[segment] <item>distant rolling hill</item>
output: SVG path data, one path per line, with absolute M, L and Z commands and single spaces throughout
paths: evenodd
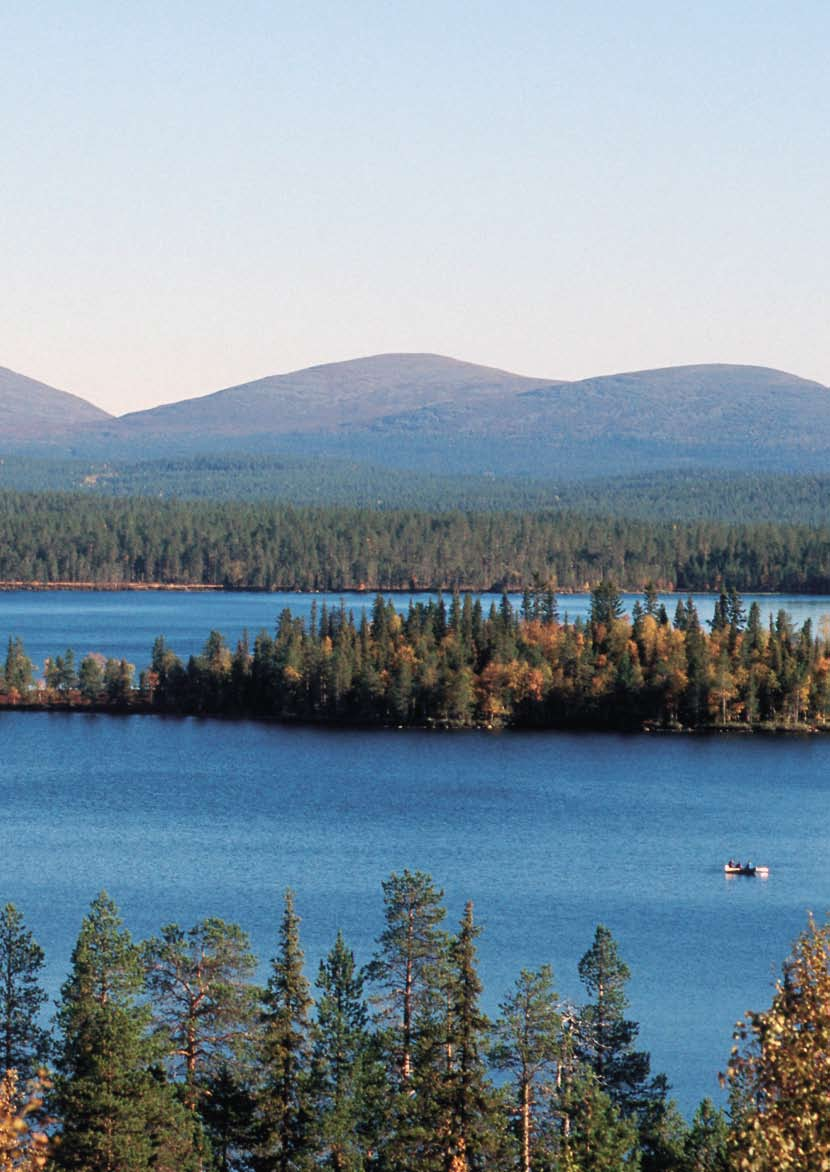
M 830 389 L 820 384 L 769 368 L 737 365 L 697 365 L 624 373 L 534 388 L 475 407 L 456 401 L 380 419 L 371 430 L 390 447 L 413 445 L 455 448 L 455 468 L 473 472 L 487 468 L 545 476 L 590 476 L 617 471 L 630 474 L 670 467 L 786 471 L 830 470 Z M 352 426 L 353 440 L 357 440 L 362 429 Z
M 0 366 L 0 449 L 12 447 L 22 442 L 48 440 L 52 438 L 62 438 L 80 428 L 102 422 L 113 417 L 80 397 L 52 387 L 6 368 Z
M 534 379 L 431 354 L 388 354 L 313 367 L 265 378 L 203 396 L 123 416 L 118 422 L 118 429 L 132 435 L 236 436 L 328 432 L 347 426 L 366 426 L 389 415 L 415 411 L 430 405 L 460 402 L 473 409 L 535 387 L 548 385 L 546 380 Z
M 571 478 L 649 474 L 665 469 L 821 473 L 830 471 L 830 390 L 820 384 L 769 368 L 737 365 L 695 365 L 609 375 L 573 382 L 533 379 L 432 354 L 390 354 L 319 366 L 271 377 L 115 419 L 79 401 L 89 414 L 64 420 L 64 451 L 85 458 L 143 459 L 201 453 L 268 453 L 305 460 L 336 459 L 421 472 L 524 477 L 562 481 Z M 39 433 L 36 427 L 18 438 L 31 439 Z

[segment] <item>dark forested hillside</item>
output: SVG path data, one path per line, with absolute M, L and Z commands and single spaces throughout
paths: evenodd
M 698 471 L 679 471 L 572 481 L 521 476 L 505 477 L 428 474 L 404 469 L 391 469 L 344 459 L 232 454 L 136 461 L 45 460 L 13 455 L 0 458 L 0 488 L 22 491 L 77 490 L 88 496 L 139 496 L 201 500 L 278 501 L 286 504 L 428 511 L 537 511 L 543 509 L 646 520 L 684 521 L 772 522 L 816 526 L 830 525 L 830 475 L 715 474 Z
M 209 584 L 234 588 L 323 590 L 444 588 L 501 589 L 540 583 L 562 590 L 583 590 L 611 576 L 623 587 L 638 590 L 649 580 L 666 589 L 705 590 L 729 586 L 748 591 L 783 590 L 824 593 L 830 591 L 830 529 L 766 524 L 732 525 L 715 521 L 657 523 L 553 511 L 518 513 L 304 508 L 262 502 L 231 503 L 79 498 L 76 494 L 0 494 L 0 580 L 40 582 Z

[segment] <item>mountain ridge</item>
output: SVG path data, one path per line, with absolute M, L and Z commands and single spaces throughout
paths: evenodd
M 689 364 L 570 380 L 533 378 L 433 354 L 391 353 L 308 367 L 115 418 L 74 397 L 28 380 L 29 394 L 57 395 L 65 414 L 47 424 L 31 425 L 16 436 L 13 428 L 2 428 L 7 446 L 41 439 L 83 456 L 176 454 L 225 451 L 282 452 L 317 458 L 339 457 L 394 467 L 502 475 L 589 476 L 608 471 L 631 473 L 674 467 L 810 471 L 830 470 L 830 387 L 766 366 L 721 363 Z M 69 400 L 75 400 L 75 414 L 66 412 Z M 0 419 L 4 404 L 0 382 Z
M 16 438 L 38 440 L 61 435 L 69 428 L 102 422 L 113 417 L 107 412 L 77 395 L 56 388 L 6 367 L 0 367 L 0 440 L 10 435 Z

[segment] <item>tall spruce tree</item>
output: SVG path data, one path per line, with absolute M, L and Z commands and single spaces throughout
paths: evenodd
M 583 1066 L 567 1087 L 561 1105 L 569 1121 L 568 1134 L 562 1138 L 561 1151 L 556 1166 L 557 1172 L 635 1172 L 640 1167 L 637 1130 L 634 1121 L 624 1117 L 608 1095 L 602 1090 L 594 1074 Z M 680 1172 L 676 1165 L 666 1164 L 660 1172 Z
M 320 965 L 316 986 L 319 991 L 313 1042 L 311 1087 L 319 1159 L 322 1165 L 338 1172 L 361 1172 L 374 1145 L 373 1103 L 377 1096 L 382 1072 L 374 1053 L 368 1026 L 368 1013 L 363 995 L 363 977 L 356 967 L 353 954 L 338 931 L 335 944 Z
M 578 968 L 579 974 L 591 1000 L 582 1009 L 579 1014 L 577 1055 L 593 1071 L 599 1085 L 624 1112 L 629 1113 L 640 1107 L 646 1094 L 650 1063 L 649 1054 L 633 1049 L 639 1026 L 624 1016 L 628 1004 L 625 989 L 631 972 L 619 956 L 616 943 L 609 929 L 598 924 L 592 946 L 581 958 Z
M 39 1022 L 39 1014 L 48 997 L 38 982 L 44 963 L 44 953 L 24 924 L 22 915 L 12 903 L 7 903 L 0 913 L 0 1048 L 0 1075 L 9 1070 L 15 1069 L 20 1083 L 33 1078 L 38 1068 L 46 1059 L 48 1051 L 48 1035 Z
M 454 1172 L 468 1169 L 472 1172 L 492 1167 L 497 1148 L 493 1089 L 488 1079 L 484 1049 L 490 1024 L 480 1007 L 482 984 L 477 971 L 475 942 L 481 931 L 474 923 L 473 905 L 468 901 L 457 936 L 451 941 L 448 968 L 448 1025 L 449 1051 L 445 1093 L 449 1110 L 449 1136 L 448 1155 Z
M 70 1172 L 146 1172 L 150 1169 L 198 1170 L 202 1163 L 192 1124 L 158 1070 L 158 1050 L 149 1033 L 150 1007 L 138 1001 L 145 988 L 140 954 L 123 925 L 114 902 L 103 891 L 92 903 L 73 952 L 71 972 L 64 985 L 57 1017 L 60 1034 L 55 1092 L 56 1113 L 61 1120 L 61 1139 L 56 1158 L 57 1166 Z
M 261 1134 L 255 1166 L 262 1172 L 298 1172 L 311 1166 L 312 1143 L 311 1138 L 312 1124 L 309 1085 L 311 1051 L 310 990 L 303 972 L 303 954 L 300 946 L 299 929 L 300 920 L 295 911 L 292 890 L 286 890 L 279 936 L 279 950 L 273 961 L 265 994 L 261 1041 L 261 1057 L 264 1079 L 260 1100 Z

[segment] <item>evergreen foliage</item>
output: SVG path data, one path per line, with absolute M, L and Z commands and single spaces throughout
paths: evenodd
M 72 955 L 72 972 L 63 987 L 57 1018 L 60 1033 L 57 1057 L 58 1076 L 55 1088 L 55 1105 L 62 1124 L 55 1162 L 67 1172 L 145 1172 L 152 1168 L 197 1172 L 200 1162 L 192 1125 L 156 1069 L 160 1053 L 149 1035 L 150 1007 L 139 1000 L 144 990 L 144 977 L 139 948 L 134 945 L 111 899 L 103 891 L 92 903 Z
M 625 1114 L 630 1115 L 643 1104 L 649 1072 L 649 1056 L 633 1049 L 638 1030 L 637 1024 L 625 1018 L 625 1011 L 628 1006 L 625 989 L 631 973 L 620 957 L 613 936 L 604 925 L 597 925 L 592 946 L 579 961 L 578 971 L 589 997 L 579 1016 L 577 1028 L 577 1055 L 594 1074 L 598 1085 Z
M 14 1069 L 21 1084 L 32 1079 L 46 1060 L 48 1053 L 48 1035 L 40 1023 L 40 1013 L 48 997 L 38 982 L 44 963 L 43 951 L 25 926 L 22 915 L 13 904 L 7 903 L 0 913 L 0 1073 Z
M 562 1018 L 553 985 L 553 975 L 550 966 L 544 965 L 537 971 L 522 970 L 511 995 L 500 1006 L 501 1015 L 494 1027 L 491 1059 L 496 1069 L 508 1072 L 515 1083 L 521 1171 L 528 1172 L 551 1156 L 550 1144 L 553 1131 L 548 1114 L 551 1107 L 550 1096 L 545 1093 L 546 1086 L 554 1076 L 563 1053 Z
M 247 936 L 239 927 L 216 918 L 207 918 L 186 932 L 174 924 L 166 925 L 158 938 L 146 942 L 143 951 L 148 990 L 153 1002 L 155 1023 L 173 1069 L 183 1073 L 185 1105 L 193 1112 L 210 1089 L 209 1079 L 221 1070 L 228 1072 L 251 1034 L 257 997 L 251 983 L 256 967 Z
M 4 491 L 73 492 L 80 498 L 142 497 L 197 501 L 278 501 L 296 506 L 321 506 L 381 510 L 509 512 L 536 512 L 544 510 L 668 522 L 693 520 L 755 523 L 764 522 L 825 526 L 830 523 L 830 477 L 826 474 L 782 474 L 688 469 L 579 479 L 555 479 L 524 475 L 464 475 L 381 466 L 331 456 L 217 454 L 135 461 L 119 460 L 95 461 L 43 459 L 6 454 L 0 461 L 0 486 Z
M 277 952 L 266 991 L 254 986 L 252 960 L 244 932 L 217 919 L 206 919 L 186 933 L 170 925 L 141 949 L 134 945 L 108 895 L 100 893 L 83 923 L 57 1014 L 57 1073 L 54 1091 L 40 1078 L 25 1089 L 13 1068 L 0 1081 L 0 1172 L 62 1172 L 248 1172 L 324 1168 L 347 1172 L 721 1172 L 820 1172 L 830 1160 L 827 1054 L 830 1049 L 830 928 L 812 922 L 796 942 L 768 1012 L 747 1014 L 728 1067 L 732 1123 L 706 1099 L 687 1126 L 668 1097 L 664 1075 L 645 1083 L 649 1057 L 632 1049 L 638 1027 L 624 1018 L 627 971 L 609 931 L 601 926 L 578 968 L 591 1000 L 581 1008 L 566 1006 L 555 995 L 550 967 L 522 971 L 492 1028 L 481 1011 L 472 904 L 467 905 L 456 936 L 444 935 L 442 893 L 423 872 L 403 871 L 383 883 L 386 922 L 371 969 L 381 995 L 378 1019 L 371 1021 L 355 959 L 340 933 L 318 972 L 316 1013 L 305 977 L 293 896 L 286 892 Z M 4 910 L 12 954 L 24 957 L 23 984 L 42 959 L 14 908 Z M 193 1023 L 199 1040 L 195 1071 L 163 1064 L 172 1039 L 188 1038 Z M 412 999 L 409 1074 L 405 1075 L 404 997 L 394 991 L 410 972 Z M 235 1039 L 251 1034 L 253 1003 L 262 1007 L 252 1060 L 238 1061 Z M 490 1081 L 491 1071 L 508 1078 L 498 1091 Z M 43 1094 L 56 1118 L 43 1123 Z M 183 1000 L 182 988 L 192 982 L 195 998 Z M 26 1059 L 33 1045 L 31 1033 L 21 1044 Z M 196 1109 L 215 1144 L 207 1144 Z M 199 1102 L 187 1102 L 195 1085 Z M 154 975 L 145 985 L 145 964 Z
M 373 1112 L 375 1090 L 382 1084 L 383 1072 L 375 1054 L 369 1027 L 369 1016 L 363 993 L 363 977 L 356 967 L 353 954 L 339 931 L 335 943 L 325 960 L 321 961 L 316 986 L 319 991 L 313 1037 L 310 1089 L 316 1123 L 317 1145 L 322 1154 L 322 1165 L 338 1172 L 360 1172 L 373 1145 L 375 1132 Z
M 264 1078 L 259 1104 L 261 1135 L 255 1162 L 256 1172 L 297 1172 L 312 1167 L 312 1123 L 310 1094 L 311 1036 L 310 1013 L 312 1002 L 309 985 L 303 973 L 303 958 L 299 936 L 299 918 L 294 909 L 293 891 L 286 890 L 279 936 L 279 950 L 273 960 L 264 998 L 261 1040 L 261 1062 Z
M 476 940 L 482 930 L 474 922 L 472 902 L 468 902 L 457 935 L 451 940 L 448 965 L 448 1032 L 449 1046 L 444 1095 L 447 1099 L 449 1124 L 448 1156 L 472 1172 L 483 1172 L 498 1160 L 502 1138 L 494 1128 L 495 1110 L 494 1090 L 488 1076 L 486 1052 L 490 1023 L 479 1006 L 483 987 L 477 971 Z
M 231 589 L 282 590 L 494 590 L 548 587 L 559 592 L 592 589 L 610 580 L 627 589 L 712 590 L 830 592 L 830 517 L 816 524 L 759 522 L 753 513 L 744 521 L 704 519 L 654 521 L 560 509 L 429 512 L 399 509 L 294 506 L 270 502 L 167 501 L 141 498 L 101 499 L 69 494 L 0 492 L 0 581 L 26 583 L 149 584 L 203 585 Z

